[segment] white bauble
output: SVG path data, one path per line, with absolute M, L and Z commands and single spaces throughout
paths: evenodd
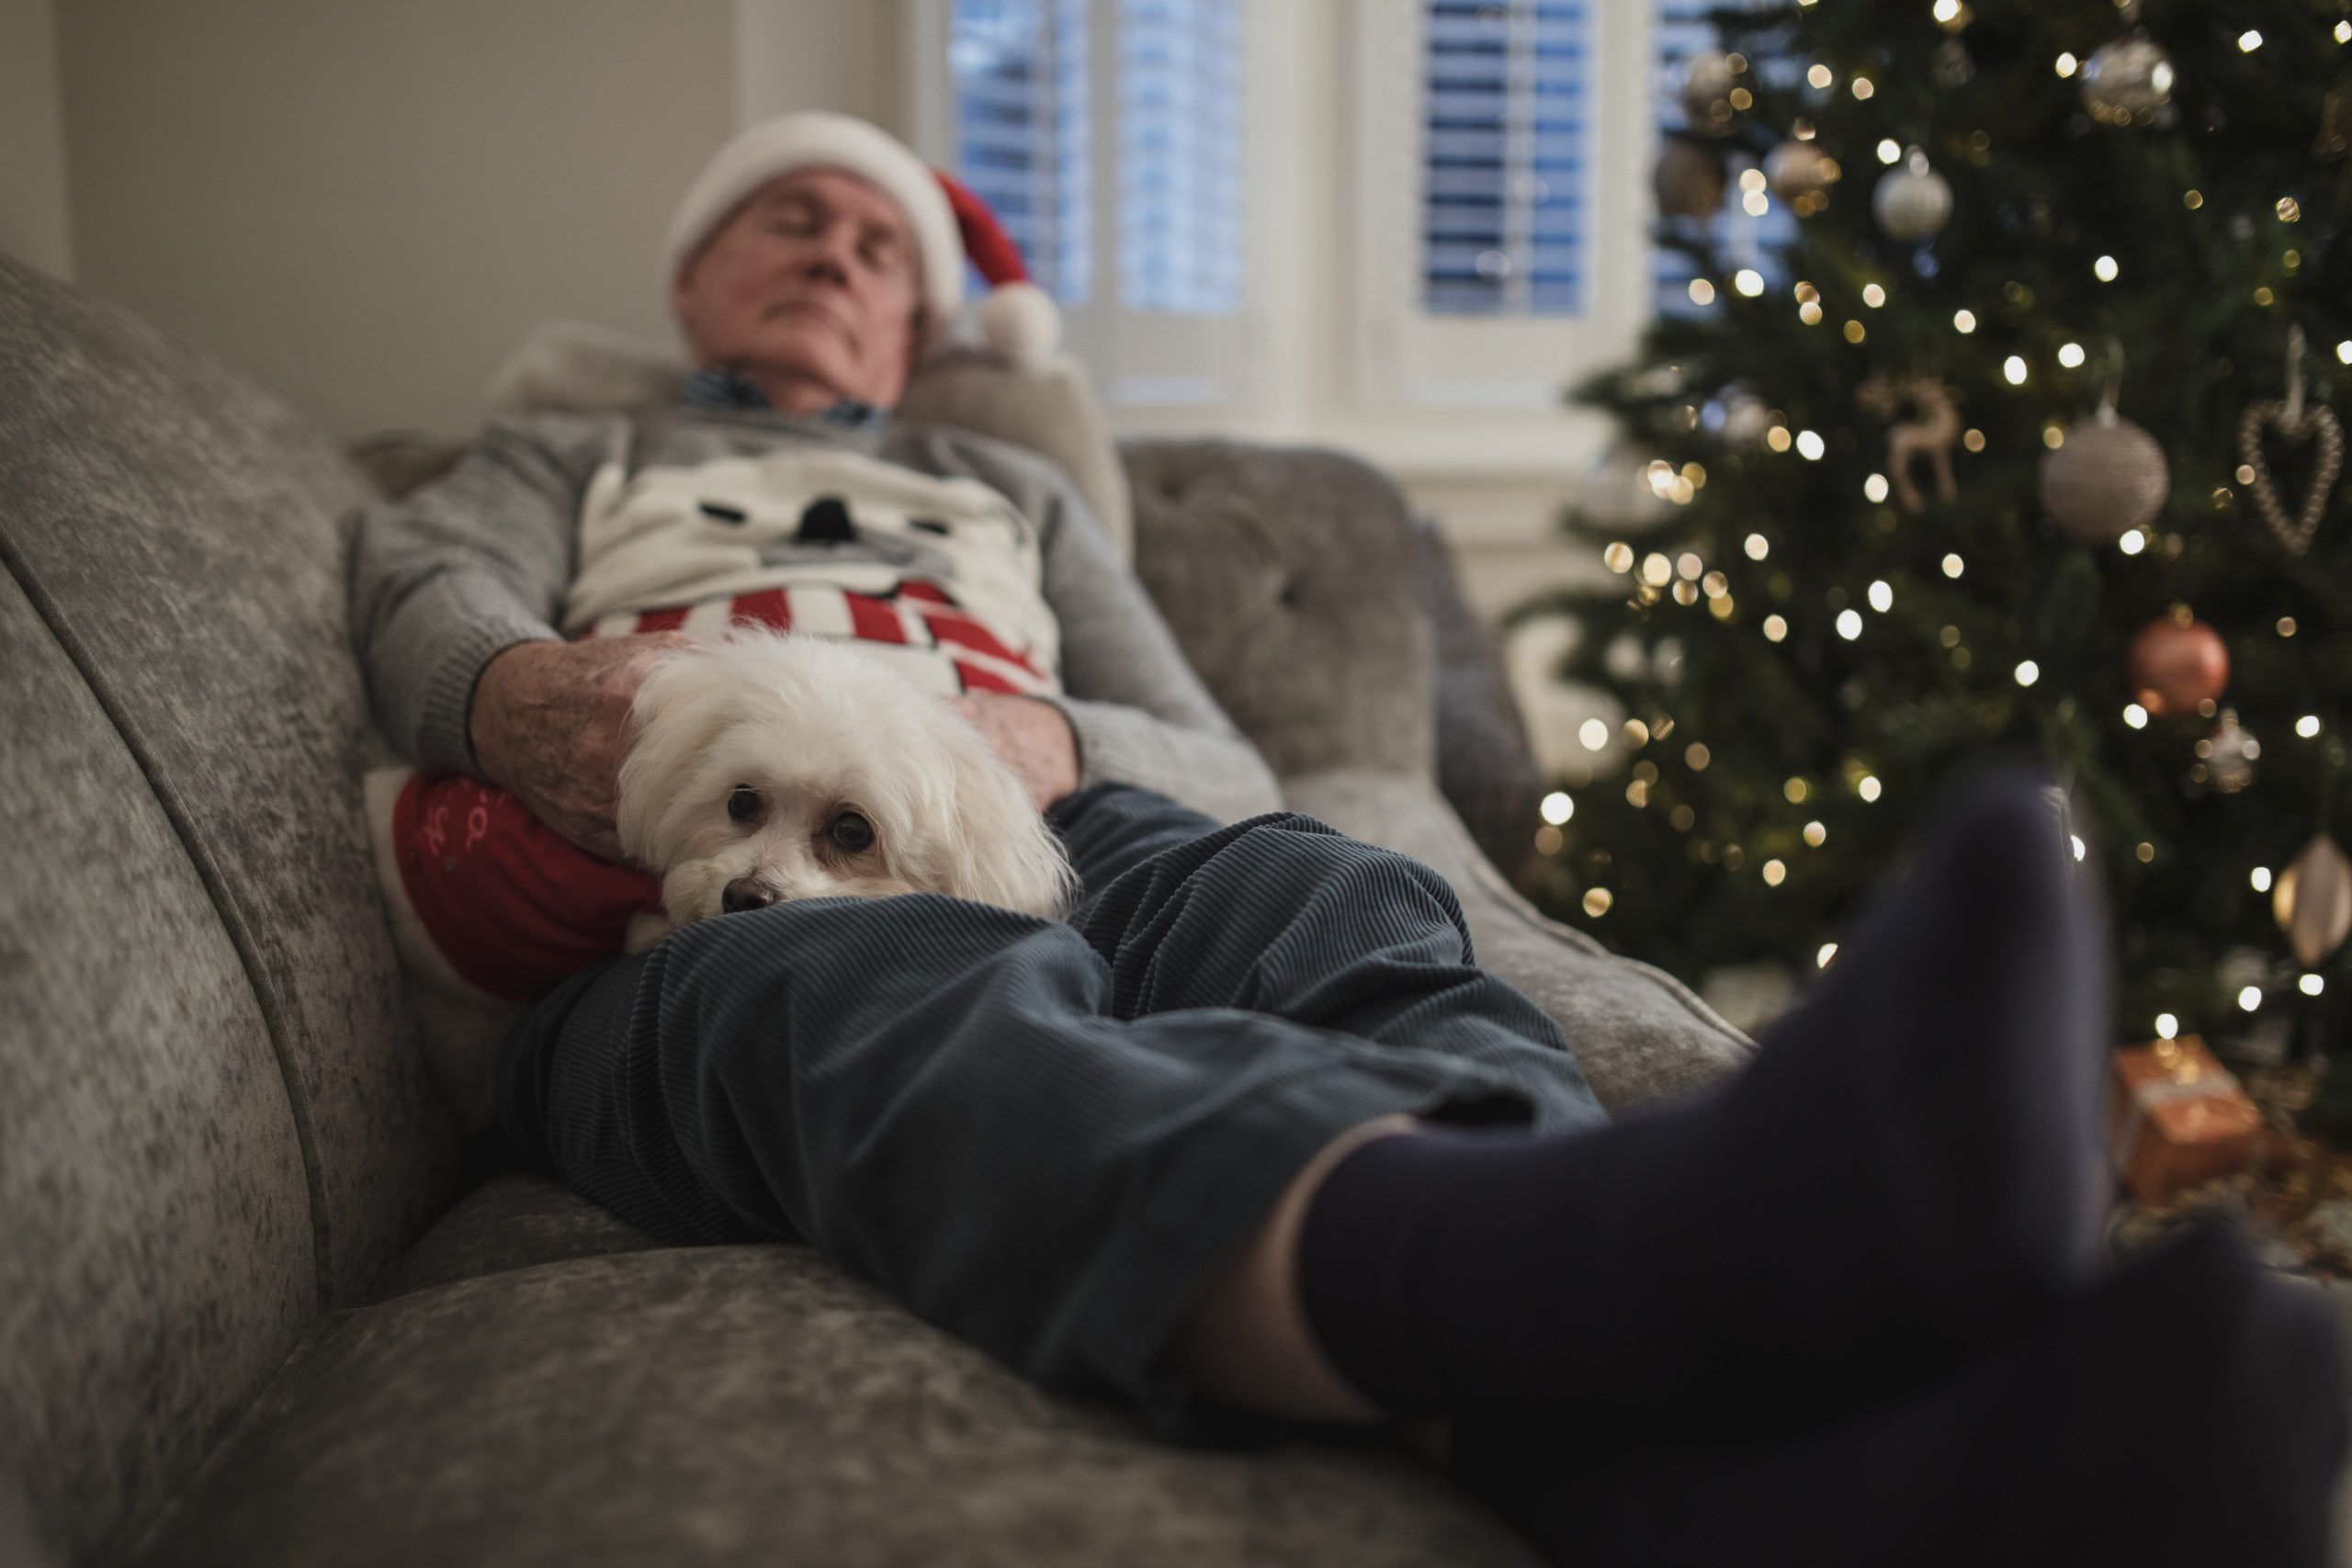
M 1914 149 L 1905 164 L 1888 172 L 1880 181 L 1873 198 L 1873 209 L 1881 230 L 1897 242 L 1915 243 L 1931 238 L 1946 226 L 1953 213 L 1954 197 L 1948 180 L 1929 166 L 1924 154 Z
M 1588 471 L 1583 507 L 1596 524 L 1637 532 L 1657 525 L 1677 512 L 1670 501 L 1657 492 L 1647 473 L 1651 459 L 1623 446 L 1611 444 Z
M 2142 33 L 2110 42 L 2095 52 L 2081 72 L 2081 93 L 2086 110 L 2100 122 L 2121 125 L 2132 123 L 2135 117 L 2151 117 L 2170 101 L 2176 73 L 2171 60 L 2160 45 Z
M 1759 398 L 1743 393 L 1727 398 L 1720 434 L 1727 446 L 1750 448 L 1762 443 L 1774 422 L 1772 411 Z

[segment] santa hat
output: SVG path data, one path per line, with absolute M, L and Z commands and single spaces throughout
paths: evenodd
M 926 311 L 925 351 L 937 349 L 950 341 L 963 300 L 963 268 L 967 258 L 992 288 L 977 310 L 982 341 L 991 351 L 1019 367 L 1035 368 L 1052 355 L 1059 341 L 1059 317 L 1052 298 L 1030 281 L 1020 254 L 983 201 L 949 175 L 928 167 L 910 148 L 866 121 L 820 110 L 780 116 L 748 128 L 719 150 L 691 186 L 669 230 L 663 251 L 664 291 L 687 260 L 755 191 L 776 177 L 804 167 L 838 168 L 873 184 L 896 202 L 907 218 L 920 250 L 920 283 Z

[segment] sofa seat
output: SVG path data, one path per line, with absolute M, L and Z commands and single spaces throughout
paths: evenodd
M 745 1562 L 1031 1564 L 1046 1562 L 1190 1564 L 1306 1561 L 1524 1568 L 1536 1561 L 1525 1546 L 1401 1445 L 1363 1433 L 1249 1454 L 1173 1449 L 1150 1438 L 1117 1406 L 1048 1395 L 961 1340 L 913 1319 L 879 1290 L 801 1245 L 661 1247 L 548 1181 L 512 1175 L 488 1182 L 425 1235 L 397 1273 L 413 1287 L 322 1318 L 145 1547 L 141 1562 L 171 1565 L 365 1564 L 708 1564 Z M 426 1278 L 450 1268 L 481 1268 L 469 1277 Z

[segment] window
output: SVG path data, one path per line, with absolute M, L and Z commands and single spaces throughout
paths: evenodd
M 1581 310 L 1587 283 L 1586 231 L 1590 57 L 1588 6 L 1580 2 L 1488 4 L 1479 0 L 1430 0 L 1425 17 L 1422 302 L 1430 312 L 1524 315 L 1574 314 Z
M 1021 251 L 1037 282 L 1066 303 L 1084 303 L 1091 288 L 1090 140 L 1088 134 L 1088 62 L 1085 0 L 954 0 L 948 46 L 954 96 L 957 175 L 989 204 Z
M 1346 135 L 1352 147 L 1356 265 L 1352 377 L 1363 399 L 1374 406 L 1533 411 L 1557 409 L 1565 382 L 1631 354 L 1647 305 L 1645 220 L 1647 127 L 1611 104 L 1607 83 L 1638 80 L 1650 30 L 1634 7 L 1600 0 L 1351 0 L 1352 108 Z
M 1089 364 L 1113 408 L 1230 407 L 1244 397 L 1243 59 L 1246 0 L 932 0 L 917 8 L 918 37 L 946 39 L 942 62 L 918 72 L 919 102 L 952 105 L 949 114 L 919 116 L 918 142 L 927 158 L 953 169 L 999 213 L 1038 281 L 1062 303 L 1068 345 Z
M 1358 103 L 1350 125 L 1356 180 L 1356 379 L 1375 403 L 1492 409 L 1555 407 L 1565 386 L 1632 355 L 1642 322 L 1656 312 L 1692 312 L 1689 257 L 1651 239 L 1658 224 L 1651 182 L 1659 135 L 1684 130 L 1682 91 L 1692 55 L 1719 46 L 1710 15 L 1747 0 L 1349 0 Z M 1776 249 L 1794 237 L 1794 218 L 1778 199 L 1742 186 L 1761 179 L 1743 154 L 1729 167 L 1724 210 L 1704 223 L 1674 220 L 1714 244 L 1731 265 L 1781 277 Z
M 1770 286 L 1787 281 L 1779 249 L 1796 239 L 1796 219 L 1784 203 L 1766 193 L 1759 202 L 1740 183 L 1757 166 L 1752 159 L 1741 154 L 1728 164 L 1724 204 L 1706 226 L 1731 266 L 1756 268 Z M 1688 127 L 1682 97 L 1693 57 L 1720 48 L 1719 37 L 1709 17 L 1737 0 L 1655 0 L 1657 14 L 1655 90 L 1657 120 L 1662 132 L 1675 133 Z M 1702 313 L 1688 290 L 1694 275 L 1689 256 L 1668 245 L 1655 247 L 1656 308 L 1660 314 L 1686 315 Z M 1702 227 L 1690 220 L 1667 220 L 1669 229 L 1692 231 Z
M 1119 165 L 1122 172 L 1117 244 L 1123 304 L 1136 309 L 1204 315 L 1232 315 L 1239 307 L 1242 254 L 1239 122 L 1241 47 L 1234 0 L 1122 0 L 1119 9 Z

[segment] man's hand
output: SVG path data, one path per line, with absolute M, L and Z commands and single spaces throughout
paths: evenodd
M 539 640 L 514 645 L 492 657 L 478 682 L 469 720 L 476 758 L 485 777 L 514 793 L 539 819 L 574 843 L 611 861 L 625 859 L 614 826 L 617 773 L 627 747 L 626 722 L 635 693 L 657 653 L 690 642 L 684 633 L 664 632 L 571 641 Z
M 1026 785 L 1039 811 L 1078 788 L 1079 770 L 1076 742 L 1069 722 L 1060 710 L 1049 703 L 1024 695 L 990 692 L 970 692 L 951 699 L 951 705 L 978 728 L 1000 758 Z

